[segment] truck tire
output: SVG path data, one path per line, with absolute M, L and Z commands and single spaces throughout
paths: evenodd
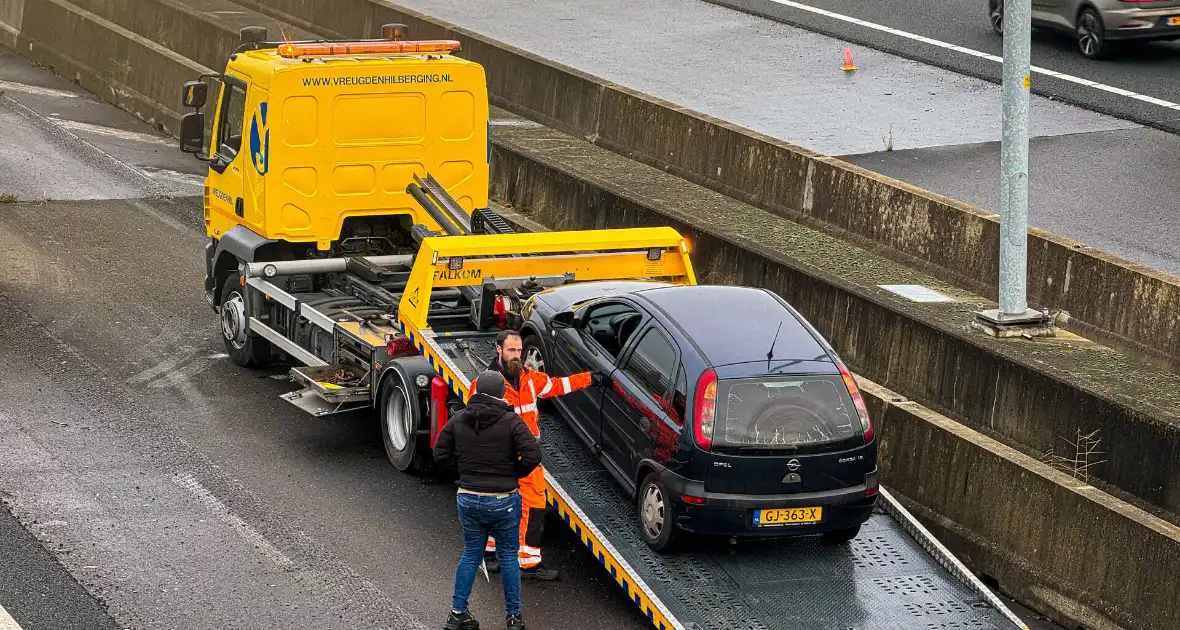
M 221 288 L 220 326 L 227 353 L 234 364 L 241 367 L 252 368 L 262 367 L 269 361 L 271 354 L 271 343 L 265 339 L 248 334 L 247 329 L 248 318 L 245 309 L 244 292 L 240 282 L 241 274 L 236 271 L 229 274 L 224 281 Z
M 382 380 L 378 394 L 378 413 L 385 450 L 392 465 L 399 471 L 420 474 L 428 472 L 433 461 L 428 434 L 420 435 L 420 430 L 427 427 L 418 391 L 402 370 L 398 369 L 396 364 Z

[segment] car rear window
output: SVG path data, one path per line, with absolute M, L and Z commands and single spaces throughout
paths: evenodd
M 719 382 L 717 418 L 714 433 L 714 442 L 722 446 L 768 449 L 792 447 L 809 450 L 847 441 L 861 436 L 860 422 L 841 376 L 813 376 L 782 377 L 776 376 L 723 380 Z

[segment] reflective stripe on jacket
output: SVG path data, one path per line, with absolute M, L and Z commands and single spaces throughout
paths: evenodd
M 520 391 L 514 389 L 510 381 L 507 385 L 505 398 L 525 422 L 535 436 L 540 437 L 537 399 L 556 397 L 591 386 L 592 380 L 589 372 L 583 372 L 567 377 L 551 377 L 545 374 L 522 367 L 520 378 Z

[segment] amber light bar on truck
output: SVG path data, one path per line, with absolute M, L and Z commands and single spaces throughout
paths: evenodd
M 278 46 L 278 55 L 285 58 L 296 58 L 306 56 L 417 53 L 447 53 L 459 50 L 461 46 L 460 42 L 453 40 L 426 40 L 422 41 L 371 41 L 308 43 L 285 43 Z

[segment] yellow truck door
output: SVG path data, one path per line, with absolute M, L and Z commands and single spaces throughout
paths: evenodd
M 209 202 L 211 212 L 221 216 L 213 224 L 222 225 L 227 221 L 234 223 L 243 223 L 246 202 L 245 197 L 243 170 L 250 167 L 249 150 L 243 151 L 243 133 L 245 125 L 248 85 L 247 80 L 228 74 L 224 76 L 218 104 L 217 123 L 213 138 L 215 149 L 211 159 L 208 180 L 211 198 Z

